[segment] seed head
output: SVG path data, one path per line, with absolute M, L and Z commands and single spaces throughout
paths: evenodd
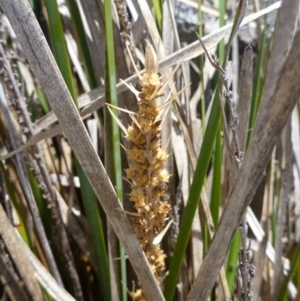
M 158 102 L 158 98 L 163 95 L 161 79 L 157 72 L 157 59 L 153 48 L 147 39 L 146 41 L 145 65 L 146 71 L 141 77 L 141 84 L 142 88 L 138 95 L 138 112 L 132 118 L 132 124 L 126 129 L 126 137 L 127 143 L 125 148 L 129 161 L 129 166 L 126 170 L 126 178 L 130 182 L 132 190 L 129 194 L 130 199 L 133 203 L 138 215 L 132 219 L 132 225 L 135 233 L 145 253 L 152 270 L 157 281 L 161 286 L 165 267 L 165 255 L 159 244 L 154 243 L 155 238 L 164 230 L 166 222 L 169 218 L 170 206 L 166 200 L 165 202 L 167 184 L 170 175 L 164 168 L 164 163 L 167 158 L 166 150 L 161 145 L 161 107 Z M 139 289 L 129 294 L 137 301 L 142 301 L 146 300 L 143 291 Z

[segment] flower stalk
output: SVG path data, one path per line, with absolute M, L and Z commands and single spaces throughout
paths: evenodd
M 134 203 L 134 207 L 138 214 L 133 214 L 132 223 L 133 229 L 144 251 L 156 279 L 159 284 L 161 285 L 165 268 L 165 260 L 166 256 L 159 244 L 154 240 L 157 235 L 162 232 L 166 224 L 170 210 L 170 205 L 164 197 L 169 177 L 169 173 L 164 168 L 164 163 L 167 157 L 166 149 L 161 146 L 161 122 L 162 124 L 161 112 L 164 105 L 160 106 L 157 99 L 163 96 L 163 86 L 160 78 L 157 72 L 157 61 L 155 53 L 148 40 L 146 42 L 145 67 L 146 71 L 140 78 L 140 82 L 142 87 L 141 91 L 136 93 L 138 100 L 138 112 L 130 115 L 132 119 L 132 124 L 128 127 L 125 137 L 127 141 L 125 148 L 129 161 L 129 167 L 126 171 L 126 176 L 131 185 L 130 200 Z M 136 300 L 147 300 L 141 288 L 129 294 Z

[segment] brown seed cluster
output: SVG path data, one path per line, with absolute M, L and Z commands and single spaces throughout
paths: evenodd
M 133 228 L 145 253 L 154 274 L 159 284 L 161 284 L 162 274 L 165 268 L 165 255 L 158 244 L 153 243 L 154 238 L 164 229 L 170 209 L 169 203 L 163 200 L 169 177 L 169 173 L 164 168 L 164 162 L 167 157 L 166 151 L 161 145 L 161 106 L 157 103 L 157 99 L 163 95 L 162 86 L 159 75 L 157 73 L 157 66 L 156 57 L 153 48 L 147 40 L 145 63 L 146 67 L 146 71 L 141 78 L 142 91 L 137 95 L 139 96 L 138 105 L 139 109 L 136 115 L 132 115 L 132 123 L 127 130 L 126 138 L 128 142 L 125 149 L 129 159 L 130 165 L 126 172 L 127 179 L 131 184 L 130 200 L 133 202 L 138 215 L 133 218 Z M 136 300 L 146 300 L 144 295 L 141 289 L 131 293 L 132 297 Z

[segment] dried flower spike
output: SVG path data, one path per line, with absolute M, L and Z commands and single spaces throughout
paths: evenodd
M 169 177 L 168 173 L 164 168 L 164 162 L 167 157 L 166 151 L 161 145 L 161 123 L 160 114 L 161 108 L 156 100 L 163 95 L 162 86 L 159 75 L 157 73 L 157 62 L 156 55 L 148 40 L 146 47 L 145 62 L 146 72 L 142 75 L 141 80 L 142 91 L 138 93 L 138 111 L 135 116 L 131 116 L 133 121 L 127 130 L 126 139 L 128 142 L 125 149 L 129 159 L 129 167 L 126 171 L 126 176 L 131 185 L 132 190 L 129 195 L 130 199 L 133 203 L 138 215 L 133 217 L 133 228 L 145 253 L 156 279 L 160 285 L 165 267 L 165 255 L 158 245 L 153 243 L 154 238 L 164 229 L 170 209 L 168 202 L 163 200 Z M 147 300 L 142 290 L 138 290 L 130 293 L 135 300 Z

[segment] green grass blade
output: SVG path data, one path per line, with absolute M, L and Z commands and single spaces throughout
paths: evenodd
M 224 26 L 225 24 L 226 5 L 226 1 L 222 0 L 220 0 L 219 3 L 219 26 L 220 28 Z M 218 47 L 218 53 L 219 59 L 222 63 L 224 61 L 225 51 L 224 39 L 223 39 L 219 42 Z
M 204 78 L 203 76 L 204 72 L 204 56 L 200 56 L 199 61 L 200 76 L 201 94 L 200 106 L 201 120 L 202 133 L 204 136 L 205 132 L 206 125 L 205 118 L 206 111 L 205 104 L 205 97 Z M 202 0 L 198 0 L 198 14 L 199 26 L 198 33 L 201 39 L 203 36 L 203 31 L 204 27 L 203 24 L 204 24 L 201 7 L 202 5 Z
M 111 12 L 111 5 L 110 0 L 104 0 L 105 20 L 106 45 L 107 52 L 106 50 L 106 97 L 107 102 L 111 104 L 116 107 L 118 106 L 118 100 L 116 86 L 116 76 L 115 55 L 113 35 L 112 19 Z M 117 163 L 121 165 L 120 146 L 119 132 L 119 128 L 116 122 L 114 122 L 111 117 L 112 123 L 112 139 L 114 145 L 113 148 L 113 158 Z M 118 116 L 118 111 L 112 107 L 112 111 Z M 121 179 L 117 179 L 119 183 L 122 183 Z M 114 144 L 116 141 L 118 144 Z M 118 187 L 121 188 L 122 186 Z
M 75 88 L 72 74 L 70 65 L 68 53 L 64 37 L 64 34 L 60 17 L 58 9 L 57 1 L 45 0 L 46 7 L 49 20 L 49 24 L 52 44 L 53 48 L 54 56 L 67 86 L 77 108 L 78 107 L 77 102 Z
M 229 252 L 228 257 L 226 275 L 227 280 L 229 289 L 232 294 L 233 291 L 237 272 L 238 260 L 238 255 L 240 250 L 241 244 L 241 236 L 238 230 L 236 232 L 232 241 Z
M 116 86 L 116 71 L 115 58 L 114 39 L 111 11 L 111 4 L 110 0 L 104 0 L 105 24 L 106 46 L 106 101 L 116 107 L 118 106 L 118 102 Z M 122 168 L 121 155 L 119 126 L 113 119 L 106 109 L 105 116 L 105 120 L 107 127 L 105 125 L 106 135 L 106 147 L 112 150 L 112 162 L 108 162 L 112 165 L 108 168 L 109 175 L 115 187 L 117 195 L 120 201 L 123 202 Z M 122 246 L 120 244 L 120 263 L 121 281 L 125 284 L 127 283 L 126 264 L 125 258 L 126 254 Z M 121 289 L 122 300 L 127 300 L 127 293 L 126 288 L 122 284 Z M 112 108 L 113 113 L 117 116 L 118 114 L 117 110 Z
M 182 262 L 191 231 L 193 219 L 194 216 L 199 203 L 201 190 L 206 177 L 206 173 L 209 163 L 213 146 L 217 132 L 219 128 L 221 113 L 217 97 L 215 97 L 213 102 L 211 111 L 203 141 L 195 172 L 191 186 L 188 200 L 182 217 L 179 233 L 170 266 L 168 275 L 165 282 L 164 295 L 167 301 L 171 301 L 175 293 L 176 284 L 178 279 Z
M 160 0 L 153 0 L 152 2 L 153 4 L 155 16 L 156 16 L 157 26 L 160 33 L 162 32 L 162 5 Z
M 221 186 L 222 172 L 222 147 L 221 132 L 220 127 L 217 132 L 215 144 L 215 148 L 213 166 L 214 171 L 213 172 L 213 178 L 211 196 L 211 201 L 210 206 L 212 217 L 214 224 L 215 228 L 217 226 L 219 219 L 219 211 L 221 200 L 221 192 L 222 184 Z
M 215 148 L 213 164 L 214 173 L 213 174 L 213 179 L 211 197 L 211 203 L 210 205 L 213 222 L 215 227 L 217 226 L 219 218 L 219 208 L 221 200 L 221 190 L 222 184 L 221 186 L 222 172 L 222 151 L 221 126 L 220 126 L 217 133 L 215 144 Z M 219 1 L 218 8 L 219 6 L 219 27 L 225 26 L 226 2 L 227 1 Z M 222 63 L 224 61 L 225 53 L 225 49 L 224 40 L 221 40 L 218 46 L 218 53 L 219 59 Z M 215 96 L 219 98 L 219 94 Z
M 236 33 L 245 15 L 248 4 L 248 1 L 246 0 L 240 0 L 237 9 L 233 25 L 229 39 L 226 49 L 225 56 L 226 60 L 224 62 L 223 66 L 224 68 L 227 63 L 227 60 L 231 44 Z M 225 10 L 223 13 L 225 17 Z M 226 1 L 222 1 L 220 2 L 224 2 Z M 224 8 L 221 9 L 224 10 Z
M 265 77 L 263 65 L 265 58 L 266 38 L 268 23 L 268 15 L 265 15 L 264 22 L 264 29 L 261 36 L 260 47 L 260 49 L 258 57 L 258 61 L 255 74 L 254 81 L 251 106 L 249 122 L 249 128 L 250 130 L 247 139 L 247 146 L 249 144 L 256 119 L 262 95 L 264 80 L 265 82 Z M 269 2 L 268 0 L 268 4 L 269 6 Z
M 39 87 L 36 87 L 36 91 L 38 98 L 39 103 L 42 109 L 44 114 L 50 113 L 49 112 L 50 110 L 47 102 L 43 92 Z
M 261 49 L 259 53 L 258 59 L 258 63 L 256 67 L 256 69 L 254 81 L 252 98 L 252 102 L 249 121 L 249 128 L 250 130 L 248 135 L 247 144 L 249 143 L 255 123 L 258 110 L 262 94 L 262 88 L 264 76 L 263 67 L 264 52 L 266 35 L 266 30 L 264 30 L 262 35 L 261 44 Z
M 84 210 L 87 221 L 91 243 L 93 248 L 93 255 L 94 255 L 97 268 L 97 273 L 100 287 L 102 294 L 103 299 L 101 300 L 109 301 L 111 295 L 110 291 L 109 270 L 108 258 L 106 249 L 106 245 L 100 216 L 98 208 L 98 202 L 93 190 L 76 157 L 75 159 L 76 169 L 80 180 L 80 184 L 81 188 L 80 190 L 82 197 Z

